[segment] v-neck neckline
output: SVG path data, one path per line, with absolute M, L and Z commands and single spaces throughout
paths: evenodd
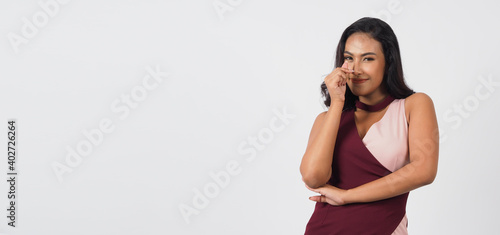
M 357 151 L 366 151 L 371 157 L 374 160 L 385 170 L 388 172 L 393 172 L 386 167 L 377 159 L 366 145 L 363 140 L 367 135 L 372 127 L 377 124 L 381 122 L 386 116 L 388 110 L 387 108 L 386 112 L 382 118 L 378 121 L 373 124 L 372 125 L 368 130 L 365 135 L 363 139 L 359 136 L 359 133 L 356 124 L 354 110 L 349 114 L 347 115 L 353 115 L 350 119 L 350 130 L 354 132 L 355 130 L 355 133 L 351 134 L 356 136 L 353 136 L 353 141 L 356 141 L 359 145 L 360 143 L 360 149 Z
M 356 115 L 354 110 L 353 114 L 353 120 L 357 135 L 362 142 L 364 143 L 363 141 L 369 133 L 373 126 L 379 123 L 385 118 L 388 111 L 390 107 L 390 106 L 394 101 L 393 99 L 391 102 L 384 107 L 384 109 L 387 108 L 384 113 L 382 117 L 377 121 L 375 122 L 371 125 L 370 126 L 365 133 L 363 137 L 362 138 L 359 134 L 359 130 L 356 121 Z

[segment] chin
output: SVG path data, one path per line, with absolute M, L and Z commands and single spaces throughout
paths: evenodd
M 355 88 L 351 88 L 351 86 L 349 87 L 353 95 L 354 94 L 356 96 L 364 96 L 368 94 L 368 92 L 364 91 L 362 90 L 364 89 Z
M 348 84 L 350 90 L 354 95 L 359 97 L 362 96 L 369 96 L 376 92 L 377 92 L 378 88 L 374 87 L 373 84 L 366 84 L 358 85 L 354 84 L 350 83 L 352 84 Z M 381 88 L 380 86 L 379 88 Z

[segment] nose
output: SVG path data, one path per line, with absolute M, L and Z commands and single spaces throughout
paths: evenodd
M 355 72 L 352 73 L 356 76 L 358 76 L 362 74 L 362 72 L 360 68 L 359 64 L 358 64 L 355 62 L 352 63 L 352 68 L 349 69 L 351 69 Z

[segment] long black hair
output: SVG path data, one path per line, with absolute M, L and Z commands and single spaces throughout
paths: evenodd
M 358 20 L 345 29 L 339 41 L 336 52 L 335 67 L 341 67 L 344 62 L 344 52 L 346 42 L 349 36 L 357 32 L 366 33 L 376 40 L 381 43 L 383 52 L 385 59 L 385 68 L 383 80 L 381 85 L 385 87 L 387 92 L 396 99 L 406 98 L 415 92 L 406 85 L 403 73 L 402 65 L 399 46 L 396 36 L 390 26 L 380 19 L 368 17 L 365 17 Z M 347 85 L 345 96 L 343 111 L 355 107 L 355 100 L 360 99 L 353 94 Z M 331 100 L 326 84 L 323 82 L 321 85 L 321 92 L 324 98 L 324 104 L 328 107 L 330 106 Z

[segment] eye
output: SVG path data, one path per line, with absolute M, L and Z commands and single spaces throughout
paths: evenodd
M 367 57 L 362 60 L 367 61 L 373 61 L 374 59 L 375 58 Z
M 354 60 L 353 59 L 353 58 L 349 56 L 345 56 L 345 60 L 350 61 Z

